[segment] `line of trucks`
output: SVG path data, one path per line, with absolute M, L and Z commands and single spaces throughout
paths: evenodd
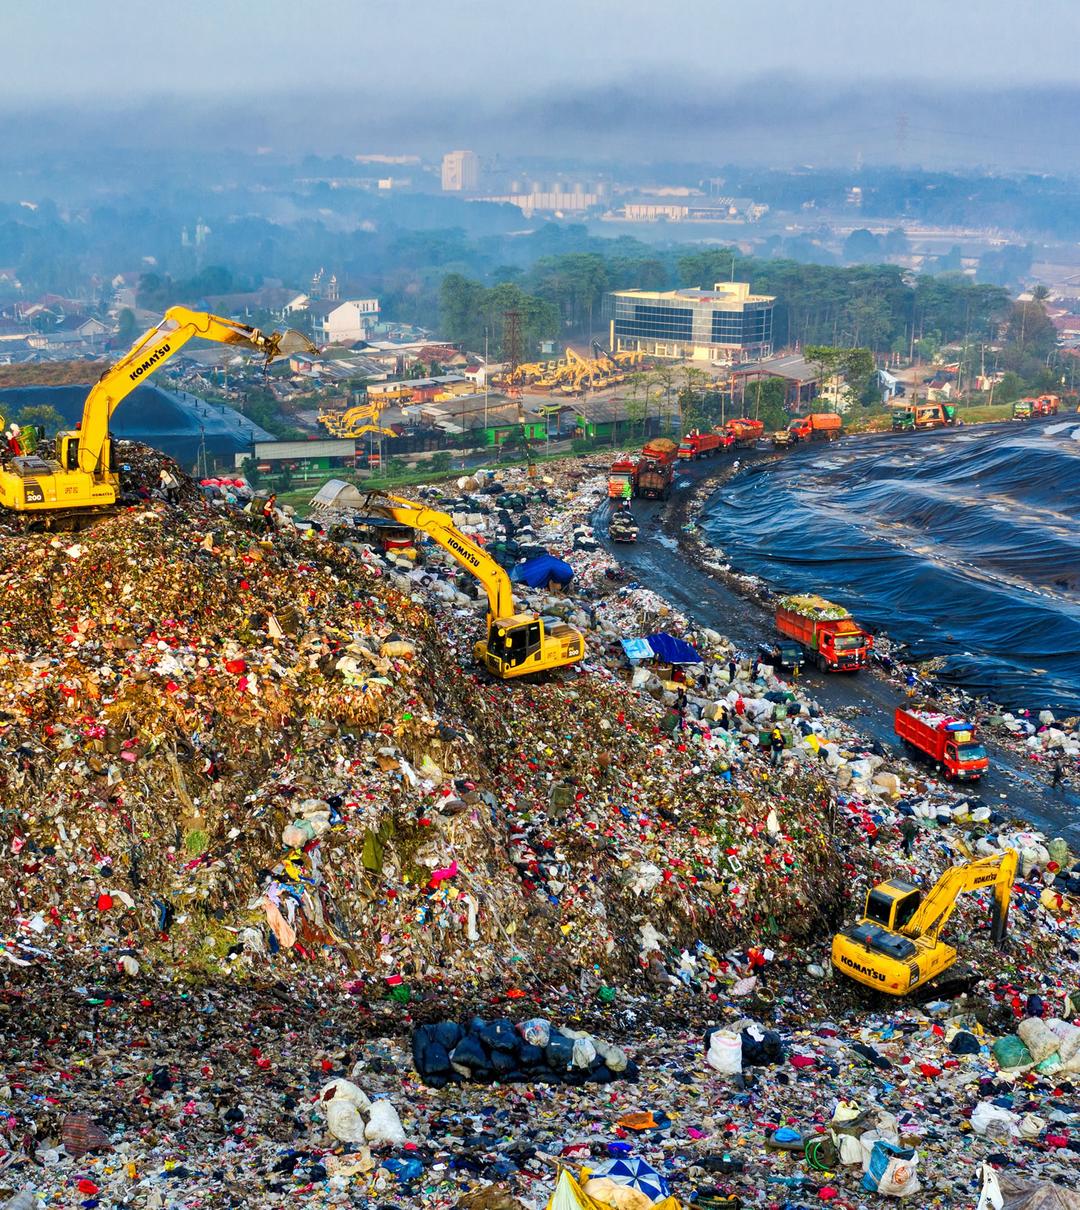
M 1012 419 L 1027 420 L 1037 416 L 1046 416 L 1057 415 L 1060 409 L 1061 403 L 1059 396 L 1050 394 L 1037 397 L 1029 397 L 1019 400 L 1013 404 L 1012 413 Z
M 847 609 L 815 594 L 785 596 L 776 604 L 775 623 L 779 634 L 794 643 L 807 661 L 822 671 L 857 671 L 867 665 L 874 638 L 856 623 Z M 908 751 L 929 760 L 947 780 L 978 781 L 990 763 L 985 748 L 977 741 L 975 725 L 968 720 L 934 711 L 914 708 L 896 708 L 893 731 L 903 742 Z M 797 654 L 786 657 L 788 664 L 797 667 L 803 662 Z M 784 651 L 790 645 L 779 645 L 777 651 Z
M 677 461 L 692 461 L 713 456 L 727 448 L 751 448 L 764 434 L 764 424 L 757 420 L 738 418 L 730 421 L 721 429 L 704 432 L 695 429 L 684 435 L 679 443 L 664 437 L 651 439 L 639 453 L 620 453 L 611 464 L 608 480 L 608 498 L 627 500 L 637 498 L 667 500 L 671 495 Z

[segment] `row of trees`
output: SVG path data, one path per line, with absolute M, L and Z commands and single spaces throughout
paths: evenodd
M 626 248 L 611 255 L 578 251 L 542 256 L 528 270 L 504 266 L 494 272 L 501 279 L 493 287 L 457 271 L 444 276 L 439 293 L 439 324 L 449 338 L 475 344 L 486 328 L 491 336 L 501 324 L 491 322 L 505 298 L 532 316 L 526 335 L 526 357 L 535 353 L 538 339 L 589 338 L 604 330 L 600 317 L 602 296 L 608 291 L 632 287 L 657 289 L 702 286 L 733 279 L 750 282 L 755 292 L 775 295 L 774 338 L 777 345 L 865 347 L 878 354 L 911 354 L 956 341 L 973 344 L 993 342 L 1013 314 L 1009 293 L 1002 287 L 975 283 L 959 273 L 908 280 L 900 268 L 889 265 L 864 265 L 845 268 L 748 257 L 726 248 L 641 256 Z
M 450 273 L 443 278 L 440 288 L 440 331 L 447 339 L 473 350 L 482 350 L 486 344 L 492 356 L 507 356 L 510 351 L 503 348 L 504 318 L 508 310 L 520 311 L 523 350 L 529 357 L 536 352 L 541 342 L 556 339 L 559 329 L 558 310 L 549 300 L 527 292 L 517 283 L 506 281 L 487 287 L 458 273 Z

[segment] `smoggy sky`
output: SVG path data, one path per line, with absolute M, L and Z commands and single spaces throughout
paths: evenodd
M 26 99 L 168 91 L 192 94 L 386 85 L 393 94 L 407 88 L 431 96 L 447 85 L 543 91 L 592 81 L 623 80 L 640 75 L 656 88 L 701 88 L 732 77 L 746 79 L 773 72 L 795 72 L 834 83 L 900 79 L 1010 85 L 1074 80 L 1080 7 L 1074 0 L 1042 0 L 1030 5 L 1011 0 L 729 0 L 420 0 L 187 0 L 182 4 L 127 0 L 51 0 L 46 4 L 3 5 L 4 70 L 0 90 Z
M 1080 42 L 1080 0 L 775 0 L 359 0 L 184 0 L 54 0 L 3 6 L 4 67 L 0 88 L 7 112 L 0 148 L 105 139 L 131 147 L 170 141 L 192 146 L 300 148 L 317 152 L 434 151 L 451 146 L 472 146 L 483 153 L 580 154 L 722 161 L 743 158 L 776 163 L 815 159 L 1045 167 L 1080 166 L 1075 48 Z

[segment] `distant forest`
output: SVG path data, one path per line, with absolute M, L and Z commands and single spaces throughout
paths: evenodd
M 67 201 L 0 201 L 0 303 L 48 292 L 82 300 L 91 312 L 111 303 L 113 277 L 122 272 L 140 277 L 138 304 L 156 310 L 169 301 L 196 303 L 275 282 L 302 289 L 319 266 L 335 273 L 352 296 L 377 295 L 386 318 L 427 328 L 474 348 L 500 352 L 503 313 L 511 306 L 522 310 L 528 352 L 543 340 L 604 338 L 600 299 L 607 289 L 708 286 L 732 276 L 778 298 L 774 330 L 776 344 L 863 345 L 881 354 L 962 341 L 995 340 L 1012 314 L 1008 291 L 1030 267 L 1033 249 L 1015 244 L 982 254 L 975 278 L 959 273 L 959 249 L 938 258 L 937 273 L 914 278 L 877 260 L 905 249 L 904 232 L 894 228 L 881 235 L 856 227 L 838 259 L 805 236 L 761 236 L 759 255 L 749 257 L 725 248 L 647 243 L 637 238 L 596 236 L 585 224 L 528 220 L 514 207 L 425 193 L 383 194 L 345 186 L 358 167 L 344 158 L 262 166 L 242 159 L 196 167 L 161 182 L 140 162 L 138 180 L 119 175 L 106 195 L 82 179 L 47 179 Z M 1080 233 L 1080 215 L 1070 183 L 1046 179 L 872 171 L 861 174 L 861 219 L 878 227 L 896 218 L 1009 224 L 1017 229 Z M 809 206 L 836 213 L 844 204 L 851 173 L 732 170 L 723 187 L 766 201 L 777 211 Z

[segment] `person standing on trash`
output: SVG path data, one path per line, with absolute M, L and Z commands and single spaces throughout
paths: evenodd
M 685 687 L 681 687 L 676 695 L 675 706 L 678 717 L 678 725 L 680 731 L 685 730 L 685 717 L 687 702 L 687 693 Z
M 1051 789 L 1061 789 L 1064 778 L 1064 768 L 1061 759 L 1057 757 L 1052 766 Z
M 905 816 L 900 826 L 899 830 L 903 843 L 903 851 L 904 855 L 909 857 L 912 855 L 914 844 L 918 834 L 918 827 L 914 819 L 909 816 Z
M 784 736 L 778 725 L 774 727 L 770 735 L 771 763 L 774 767 L 780 767 L 782 763 L 782 757 L 785 745 Z
M 725 731 L 729 730 L 731 719 L 730 711 L 726 703 L 720 706 L 716 721 L 718 726 Z
M 736 715 L 741 718 L 745 713 L 745 703 L 741 695 L 737 697 L 734 708 Z
M 172 474 L 167 467 L 162 467 L 159 474 L 159 487 L 166 501 L 171 504 L 177 503 L 179 483 Z
M 738 665 L 734 655 L 729 660 L 728 667 L 730 684 L 735 684 Z
M 268 531 L 272 531 L 276 529 L 276 493 L 271 493 L 262 506 L 261 513 L 265 525 Z

